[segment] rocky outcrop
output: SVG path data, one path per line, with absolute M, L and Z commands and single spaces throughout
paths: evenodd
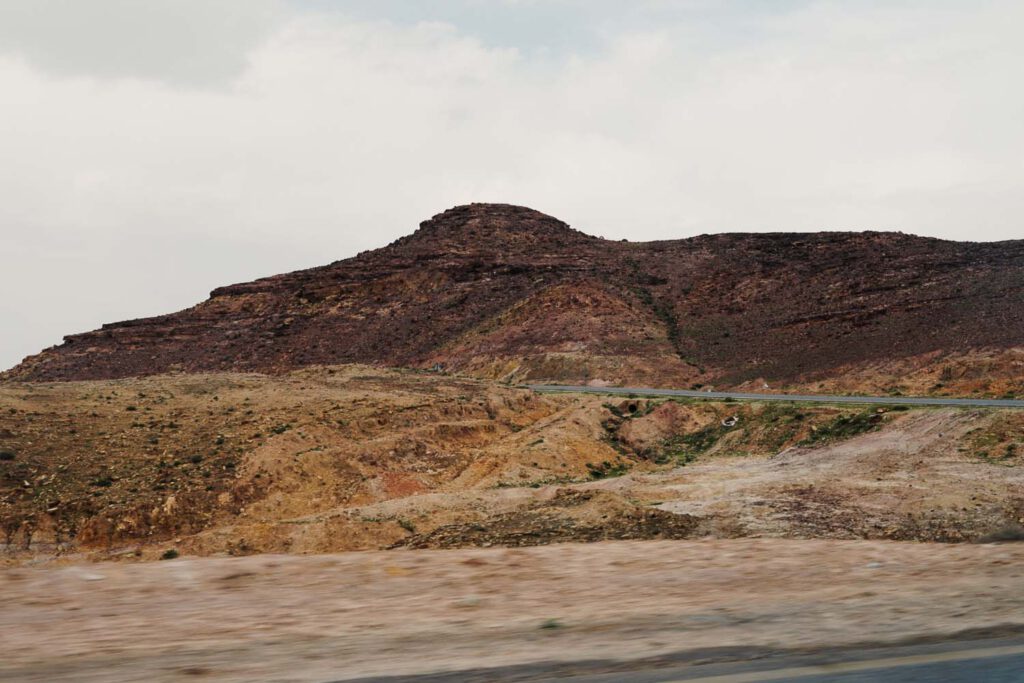
M 66 337 L 63 344 L 29 358 L 5 375 L 10 380 L 100 379 L 174 372 L 233 370 L 276 372 L 312 365 L 358 362 L 399 366 L 442 367 L 481 375 L 531 380 L 642 382 L 646 384 L 738 383 L 755 378 L 781 381 L 828 375 L 833 369 L 876 360 L 1024 346 L 1024 242 L 958 243 L 894 233 L 724 234 L 648 243 L 615 242 L 592 237 L 538 211 L 509 205 L 475 204 L 457 207 L 425 221 L 416 232 L 388 246 L 324 266 L 216 289 L 207 301 L 175 314 L 109 324 L 98 330 Z

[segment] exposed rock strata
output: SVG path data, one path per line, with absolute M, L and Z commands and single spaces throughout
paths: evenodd
M 219 288 L 203 303 L 178 313 L 105 325 L 100 330 L 67 336 L 65 343 L 25 360 L 5 377 L 26 380 L 104 379 L 161 373 L 230 370 L 277 372 L 310 365 L 359 362 L 400 366 L 443 367 L 482 376 L 580 382 L 596 380 L 681 386 L 699 382 L 737 383 L 753 379 L 779 381 L 828 376 L 834 368 L 935 352 L 939 356 L 979 349 L 1005 349 L 1024 344 L 1024 242 L 958 243 L 894 233 L 724 234 L 646 243 L 615 242 L 588 236 L 549 216 L 519 206 L 476 204 L 453 208 L 422 223 L 418 231 L 383 248 L 320 267 Z

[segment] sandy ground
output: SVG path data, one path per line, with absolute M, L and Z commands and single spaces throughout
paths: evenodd
M 186 558 L 154 563 L 89 563 L 0 569 L 0 643 L 0 680 L 37 681 L 317 681 L 560 660 L 627 659 L 709 647 L 818 648 L 956 634 L 970 629 L 1024 626 L 1024 544 L 966 545 L 820 540 L 740 539 L 731 540 L 612 542 L 513 549 L 365 552 L 329 555 Z
M 970 431 L 991 418 L 984 413 L 953 409 L 910 412 L 885 429 L 819 448 L 795 447 L 765 458 L 712 458 L 660 477 L 634 477 L 638 491 L 646 480 L 660 486 L 664 510 L 731 520 L 748 535 L 796 535 L 805 537 L 928 539 L 959 541 L 981 537 L 1006 524 L 1020 523 L 1017 517 L 1024 484 L 1024 468 L 986 465 L 959 448 Z M 608 479 L 607 487 L 618 483 Z

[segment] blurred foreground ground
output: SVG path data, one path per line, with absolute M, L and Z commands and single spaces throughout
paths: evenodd
M 871 541 L 735 539 L 729 540 L 610 542 L 519 548 L 362 552 L 328 555 L 182 558 L 154 563 L 100 563 L 23 565 L 0 570 L 1 680 L 36 681 L 324 681 L 380 675 L 402 675 L 552 661 L 623 660 L 711 648 L 705 658 L 740 659 L 774 649 L 818 649 L 950 637 L 973 632 L 1011 633 L 1024 625 L 1024 544 L 960 545 Z

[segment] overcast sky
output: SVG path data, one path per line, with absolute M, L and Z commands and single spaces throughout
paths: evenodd
M 530 205 L 592 234 L 635 240 L 674 238 L 719 231 L 896 230 L 953 239 L 994 240 L 1024 237 L 1024 2 L 946 1 L 472 0 L 0 0 L 0 320 L 0 368 L 100 323 L 168 312 L 199 302 L 216 286 L 337 260 L 411 232 L 419 221 L 458 203 L 496 201 Z

